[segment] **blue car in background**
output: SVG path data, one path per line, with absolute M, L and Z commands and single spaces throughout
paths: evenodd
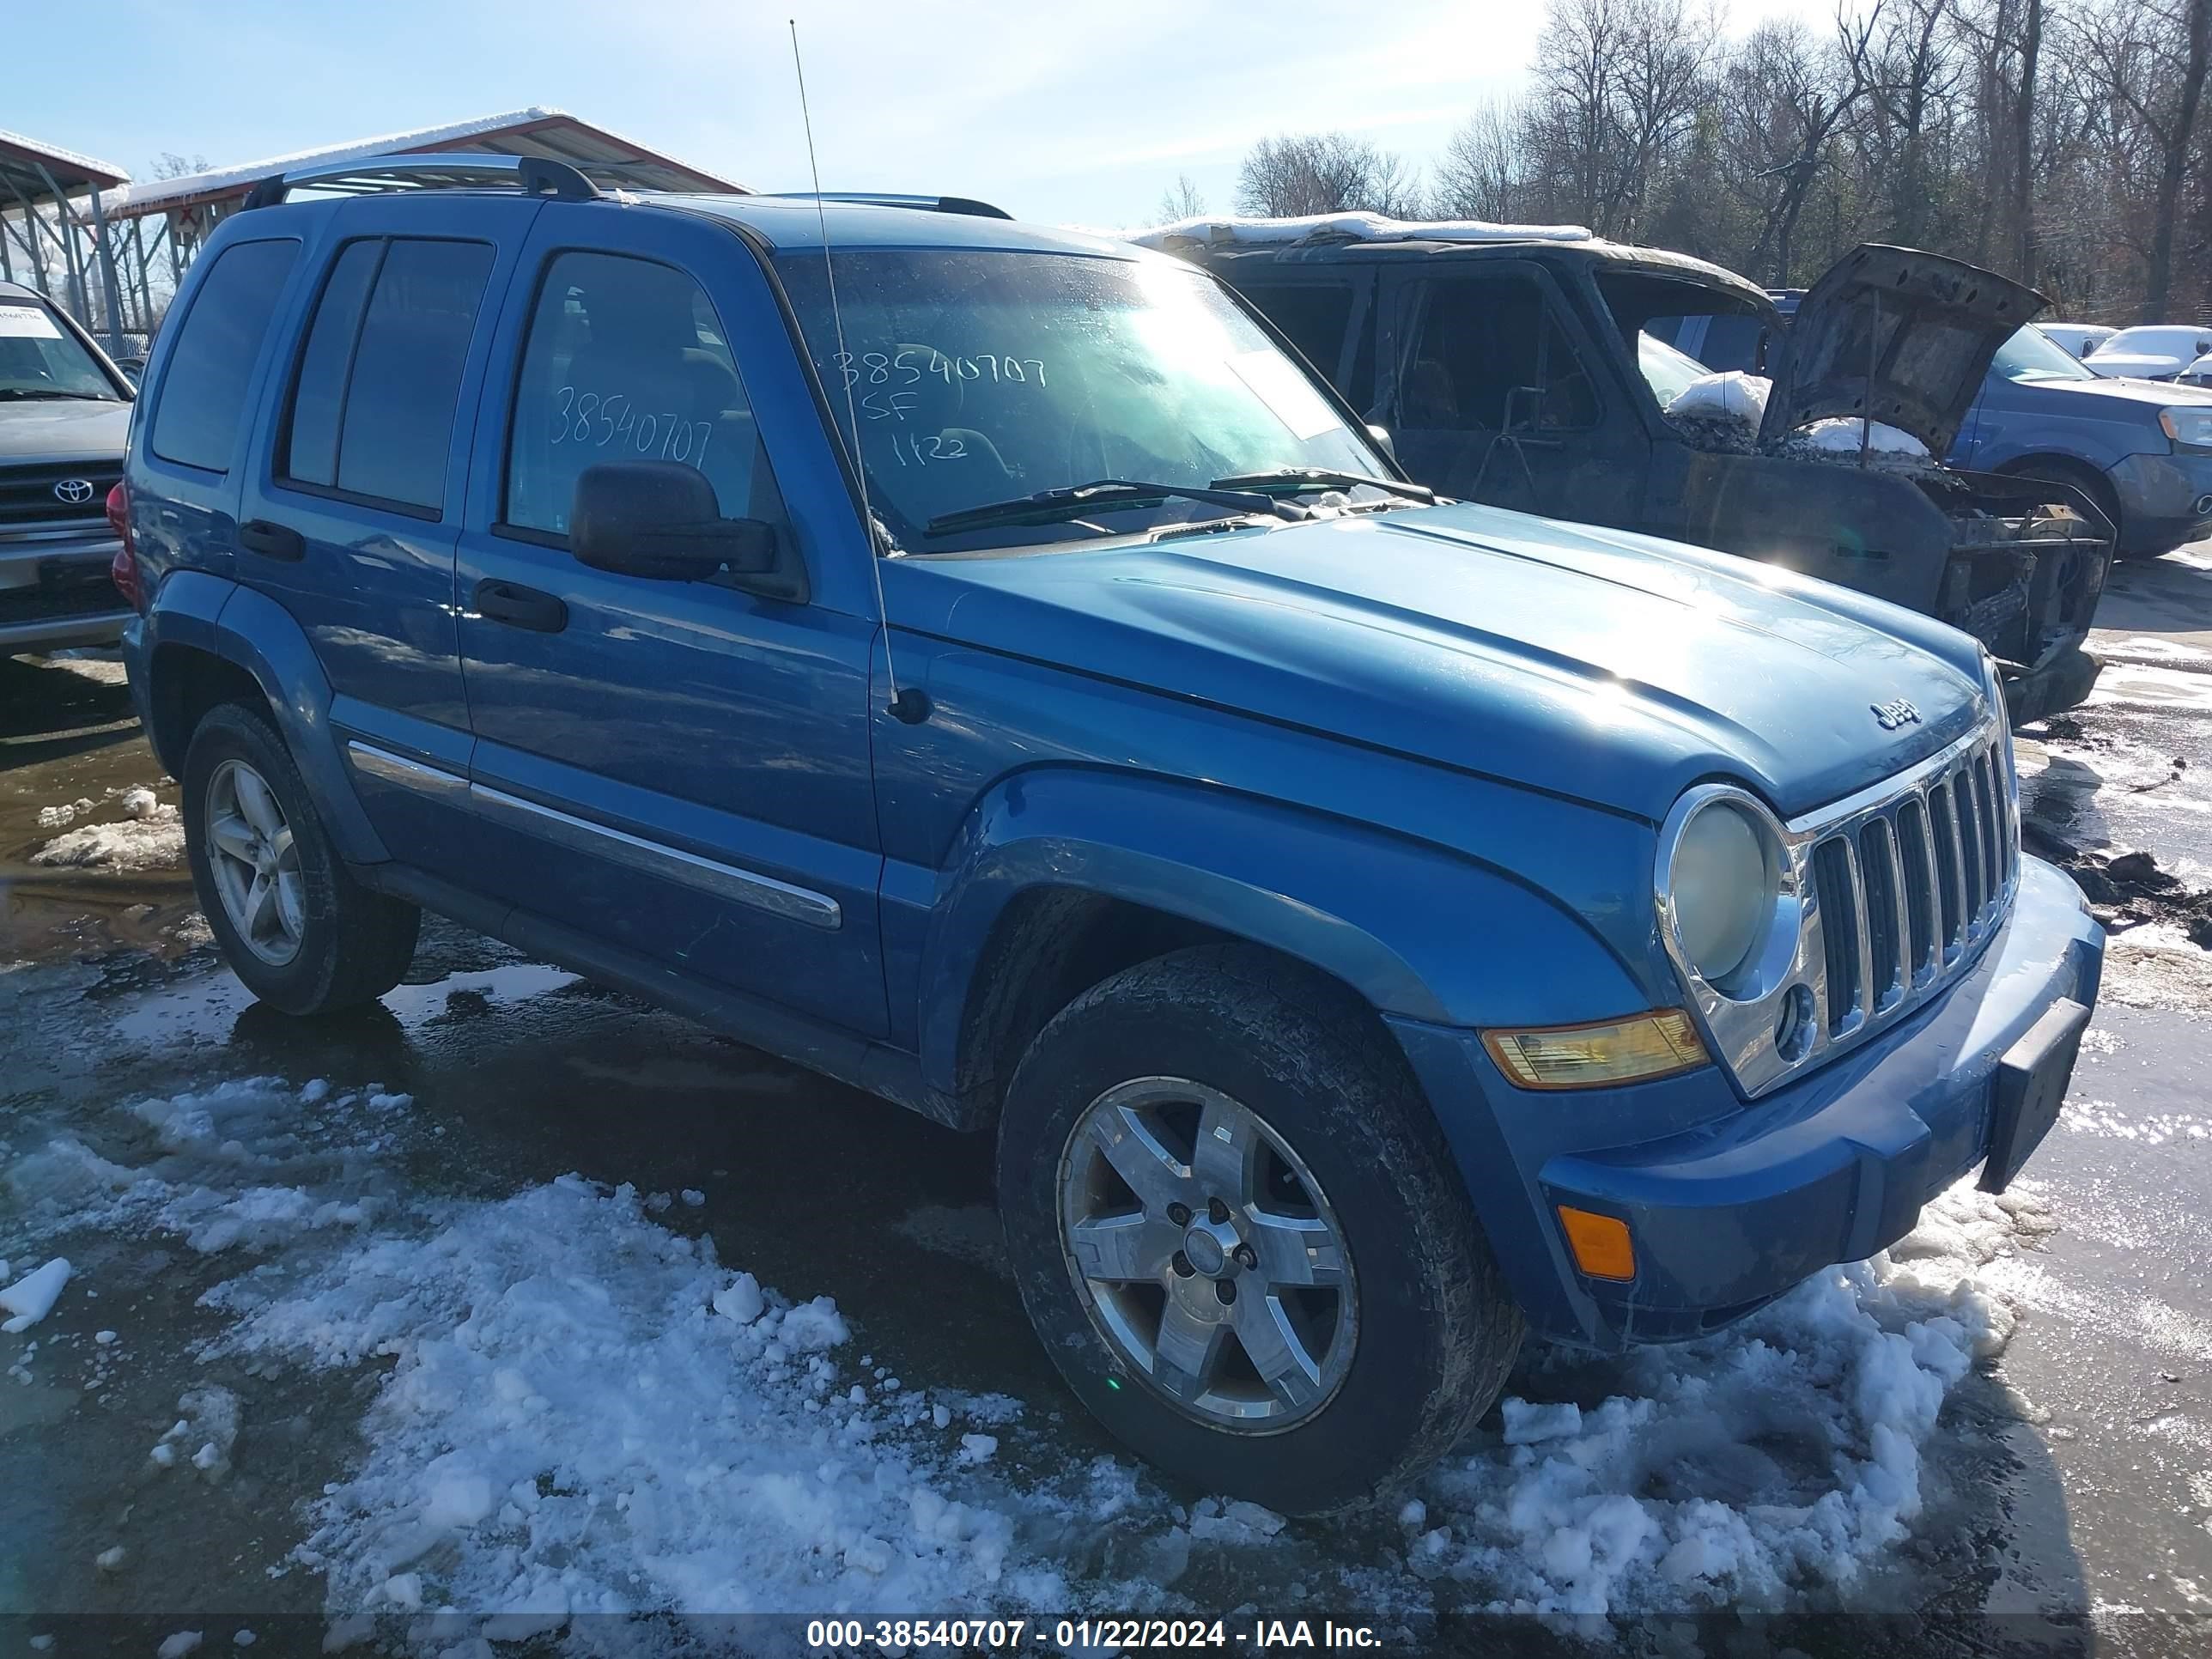
M 1126 1443 L 1197 1486 L 1306 1514 L 1362 1504 L 1450 1450 L 1499 1396 L 1526 1329 L 1597 1349 L 1703 1335 L 1911 1230 L 1926 1200 L 1972 1170 L 2000 1192 L 2055 1121 L 2098 988 L 2104 936 L 2067 875 L 2025 853 L 2000 669 L 1969 635 L 1873 597 L 1708 550 L 1469 504 L 1441 504 L 1224 283 L 1179 260 L 948 203 L 933 210 L 751 196 L 603 195 L 574 168 L 529 158 L 411 155 L 267 181 L 208 239 L 155 346 L 118 492 L 131 692 L 181 805 L 194 885 L 225 959 L 254 995 L 296 1017 L 363 1005 L 401 981 L 427 908 L 959 1128 L 993 1134 L 1007 1267 L 1068 1388 Z M 828 1140 L 788 1176 L 837 1206 L 869 1146 Z M 884 1238 L 886 1285 L 915 1278 Z
M 2030 324 L 2001 347 L 1948 459 L 1953 465 L 2071 484 L 2083 491 L 2115 526 L 2118 555 L 2148 558 L 2212 534 L 2212 389 L 2175 383 L 2100 376 Z

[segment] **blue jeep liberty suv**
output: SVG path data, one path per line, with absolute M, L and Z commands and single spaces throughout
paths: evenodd
M 1431 501 L 1219 281 L 1164 255 L 1013 223 L 976 204 L 604 194 L 566 167 L 508 158 L 410 156 L 270 181 L 209 240 L 149 364 L 116 514 L 127 531 L 131 684 L 161 763 L 181 781 L 192 875 L 226 958 L 259 999 L 303 1017 L 374 999 L 400 979 L 426 908 L 961 1128 L 994 1130 L 1006 1243 L 1028 1312 L 1072 1390 L 1126 1443 L 1181 1477 L 1296 1513 L 1359 1504 L 1449 1449 L 1498 1395 L 1524 1334 L 1601 1348 L 1705 1334 L 1908 1231 L 1928 1197 L 1977 1166 L 2000 1189 L 2052 1123 L 2098 985 L 2103 937 L 2066 876 L 2021 852 L 2010 738 L 1993 665 L 1966 635 L 1868 597 L 1704 549 Z

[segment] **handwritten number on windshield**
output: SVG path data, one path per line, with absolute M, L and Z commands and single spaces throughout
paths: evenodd
M 894 355 L 873 351 L 855 355 L 848 351 L 833 354 L 832 364 L 842 372 L 846 387 L 915 385 L 927 374 L 934 374 L 945 383 L 986 381 L 995 384 L 1047 385 L 1046 364 L 1042 360 L 986 353 L 971 356 L 949 356 L 930 347 L 905 347 Z

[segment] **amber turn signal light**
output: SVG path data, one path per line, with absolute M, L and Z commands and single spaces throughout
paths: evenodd
M 1627 1282 L 1635 1277 L 1634 1253 L 1629 1229 L 1624 1220 L 1564 1205 L 1557 1206 L 1557 1212 L 1579 1270 L 1586 1276 L 1598 1279 Z
M 1522 1030 L 1493 1030 L 1482 1033 L 1486 1049 L 1510 1081 L 1523 1088 L 1542 1090 L 1576 1089 L 1664 1077 L 1708 1064 L 1708 1057 L 1691 1017 L 1683 1010 L 1670 1008 L 1613 1020 L 1569 1026 Z

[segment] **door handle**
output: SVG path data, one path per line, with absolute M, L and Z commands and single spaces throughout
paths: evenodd
M 238 530 L 238 543 L 247 550 L 265 557 L 288 562 L 298 562 L 303 558 L 306 550 L 305 541 L 301 533 L 287 526 L 267 520 L 255 520 L 242 524 Z
M 564 602 L 556 596 L 526 586 L 490 580 L 479 582 L 474 595 L 475 610 L 485 618 L 532 631 L 556 633 L 566 629 L 568 609 Z

